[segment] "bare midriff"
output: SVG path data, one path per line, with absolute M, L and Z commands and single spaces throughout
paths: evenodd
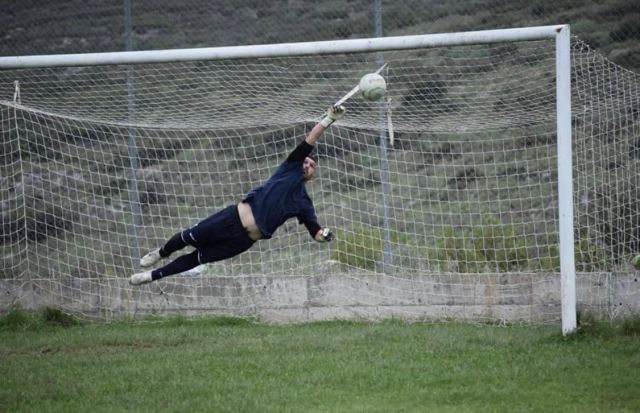
M 252 240 L 256 241 L 262 238 L 262 234 L 259 229 L 256 223 L 251 207 L 248 203 L 240 202 L 237 207 L 241 222 L 245 229 L 246 229 L 249 236 Z

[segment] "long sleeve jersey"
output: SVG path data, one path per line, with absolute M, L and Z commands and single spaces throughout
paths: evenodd
M 304 178 L 303 162 L 313 149 L 305 140 L 298 145 L 265 183 L 249 192 L 243 201 L 250 204 L 258 227 L 265 239 L 271 238 L 278 227 L 290 218 L 297 217 L 299 222 L 305 225 L 313 238 L 319 228 L 313 203 L 306 190 Z

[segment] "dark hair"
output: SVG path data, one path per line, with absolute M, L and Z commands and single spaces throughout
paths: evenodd
M 310 155 L 306 155 L 310 158 L 315 162 L 317 163 L 318 162 L 317 155 L 313 154 L 308 154 Z

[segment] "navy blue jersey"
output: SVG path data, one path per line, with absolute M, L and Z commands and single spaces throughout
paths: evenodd
M 243 201 L 250 203 L 257 226 L 265 239 L 271 238 L 278 227 L 290 218 L 297 217 L 299 222 L 308 227 L 319 228 L 313 203 L 306 190 L 304 178 L 303 163 L 306 156 L 314 148 L 303 141 L 279 167 L 271 177 L 261 186 L 250 191 Z

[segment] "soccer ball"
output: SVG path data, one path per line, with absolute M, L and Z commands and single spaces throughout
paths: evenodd
M 384 96 L 386 89 L 386 83 L 383 77 L 376 73 L 369 73 L 362 77 L 359 83 L 359 87 L 361 91 L 364 98 L 370 101 L 374 101 L 378 100 Z

